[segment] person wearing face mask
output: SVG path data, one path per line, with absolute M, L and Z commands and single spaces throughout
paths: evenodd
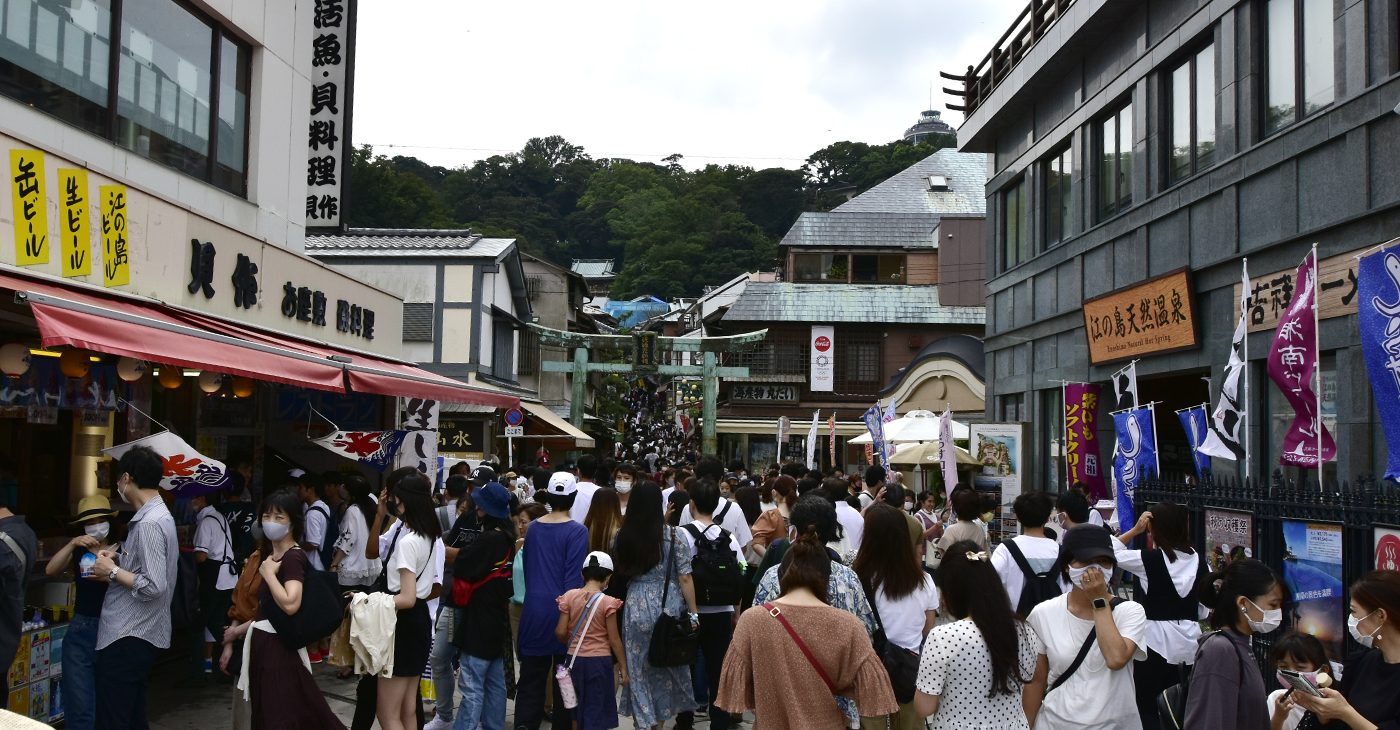
M 636 467 L 629 463 L 620 463 L 612 470 L 613 485 L 618 498 L 620 514 L 625 517 L 630 494 L 638 479 Z M 607 547 L 599 549 L 606 552 Z
M 1252 635 L 1275 631 L 1282 622 L 1283 583 L 1274 571 L 1258 560 L 1247 558 L 1232 562 L 1225 570 L 1211 575 L 1198 589 L 1203 602 L 1215 607 L 1210 621 L 1215 631 L 1201 638 L 1195 658 L 1186 704 L 1183 728 L 1187 730 L 1267 730 L 1271 724 L 1263 676 L 1252 652 Z
M 1364 649 L 1346 659 L 1339 687 L 1321 689 L 1323 697 L 1304 696 L 1296 691 L 1293 696 L 1299 706 L 1317 715 L 1329 729 L 1345 727 L 1351 730 L 1400 727 L 1400 571 L 1373 570 L 1351 585 L 1348 624 L 1349 635 Z
M 1065 576 L 1073 586 L 1069 592 L 1036 605 L 1027 620 L 1043 643 L 1032 685 L 1048 688 L 1036 714 L 1035 730 L 1141 730 L 1141 724 L 1134 699 L 1132 659 L 1145 660 L 1144 639 L 1147 620 L 1142 605 L 1114 598 L 1108 590 L 1108 581 L 1115 566 L 1112 538 L 1105 528 L 1084 524 L 1067 531 L 1053 572 Z M 1038 698 L 1029 698 L 1028 707 Z
M 982 551 L 990 552 L 987 534 L 977 522 L 981 507 L 980 495 L 972 488 L 960 485 L 951 495 L 952 511 L 957 521 L 945 527 L 942 535 L 934 546 L 934 555 L 932 560 L 927 562 L 936 570 L 942 559 L 943 552 L 954 543 L 964 540 L 970 540 L 978 544 Z
M 193 543 L 198 574 L 199 600 L 204 624 L 192 628 L 192 644 L 204 644 L 203 656 L 195 649 L 196 673 L 200 668 L 206 673 L 213 673 L 213 651 L 220 642 L 228 623 L 228 609 L 231 604 L 231 594 L 239 576 L 233 553 L 233 536 L 225 519 L 212 502 L 217 493 L 194 496 L 190 501 L 191 508 L 197 511 L 195 536 Z
M 83 534 L 72 539 L 51 558 L 45 568 L 47 576 L 56 577 L 71 568 L 74 576 L 75 603 L 73 616 L 64 640 L 62 687 L 64 698 L 65 726 L 74 730 L 92 730 L 95 726 L 95 648 L 102 607 L 108 584 L 95 579 L 93 568 L 99 551 L 115 549 L 110 521 L 117 514 L 105 496 L 93 495 L 84 498 L 79 502 L 77 519 L 70 524 L 83 526 Z

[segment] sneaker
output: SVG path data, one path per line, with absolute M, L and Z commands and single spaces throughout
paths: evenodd
M 204 664 L 204 672 L 207 674 L 213 674 L 213 662 L 212 658 L 206 658 Z
M 314 664 L 318 664 L 324 661 L 323 655 L 319 652 L 308 652 L 309 658 L 310 663 Z
M 449 730 L 453 724 L 453 720 L 446 720 L 434 714 L 433 719 L 428 722 L 424 727 L 423 730 Z

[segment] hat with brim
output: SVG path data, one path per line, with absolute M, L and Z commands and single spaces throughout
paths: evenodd
M 489 516 L 499 519 L 506 519 L 510 513 L 510 493 L 502 484 L 493 481 L 479 488 L 473 493 L 472 498 L 476 505 Z
M 108 499 L 101 495 L 92 495 L 79 500 L 78 515 L 70 524 L 77 524 L 98 517 L 110 517 L 119 513 L 112 508 Z
M 1113 538 L 1105 527 L 1089 524 L 1078 524 L 1066 531 L 1062 544 L 1063 549 L 1069 552 L 1073 559 L 1082 563 L 1089 563 L 1101 557 L 1107 557 L 1116 564 L 1116 558 L 1112 543 Z

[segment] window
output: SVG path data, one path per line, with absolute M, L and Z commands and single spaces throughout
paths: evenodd
M 1328 0 L 1267 0 L 1265 7 L 1265 133 L 1269 134 L 1293 123 L 1330 104 L 1334 98 L 1334 54 L 1332 2 Z
M 433 341 L 434 303 L 403 303 L 402 340 L 407 341 Z
M 1132 204 L 1132 181 L 1133 105 L 1129 102 L 1098 124 L 1097 139 L 1100 160 L 1097 183 L 1098 187 L 1100 219 L 1105 219 L 1130 208 Z
M 1170 182 L 1177 182 L 1214 163 L 1215 145 L 1215 93 L 1214 46 L 1209 44 L 1171 72 L 1168 100 L 1171 147 L 1169 168 Z
M 998 406 L 997 415 L 1002 421 L 1013 422 L 1023 422 L 1028 420 L 1024 392 L 997 396 Z
M 846 282 L 848 271 L 848 257 L 843 254 L 796 254 L 794 258 L 795 280 L 800 282 L 805 281 L 833 281 Z
M 727 361 L 737 365 L 749 368 L 751 376 L 768 375 L 790 375 L 806 377 L 809 358 L 809 331 L 794 332 L 770 329 L 767 337 L 745 352 L 736 353 L 732 356 L 726 356 Z
M 882 363 L 881 354 L 882 334 L 877 330 L 865 329 L 861 330 L 838 328 L 836 332 L 834 372 L 834 395 L 876 395 L 882 384 L 881 379 Z
M 493 344 L 491 374 L 500 379 L 515 381 L 516 377 L 514 370 L 515 331 L 510 320 L 497 318 L 493 323 Z
M 1003 268 L 1010 268 L 1026 261 L 1028 257 L 1026 215 L 1028 205 L 1025 180 L 1023 179 L 1011 185 L 1003 195 L 1004 208 L 1003 219 Z
M 1044 163 L 1045 169 L 1046 249 L 1066 240 L 1070 235 L 1071 194 L 1073 181 L 1073 167 L 1072 148 L 1066 147 L 1052 156 Z
M 882 255 L 851 255 L 851 262 L 852 279 L 854 282 L 901 283 L 905 282 L 905 267 L 906 257 L 902 255 Z
M 537 375 L 540 361 L 541 348 L 537 334 L 532 330 L 523 330 L 520 335 L 519 358 L 517 374 L 521 376 L 532 375 Z
M 251 50 L 198 13 L 172 0 L 122 0 L 115 15 L 112 0 L 6 0 L 0 7 L 0 93 L 108 139 L 136 153 L 239 195 L 245 195 Z

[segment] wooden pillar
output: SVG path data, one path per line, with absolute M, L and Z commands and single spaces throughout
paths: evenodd
M 717 401 L 718 381 L 716 352 L 706 351 L 704 355 L 702 375 L 703 393 L 702 424 L 703 428 L 702 455 L 717 455 Z
M 587 366 L 589 358 L 589 349 L 581 346 L 576 348 L 574 352 L 573 369 L 572 396 L 570 412 L 570 423 L 577 428 L 582 429 L 585 404 L 585 396 L 588 371 Z

